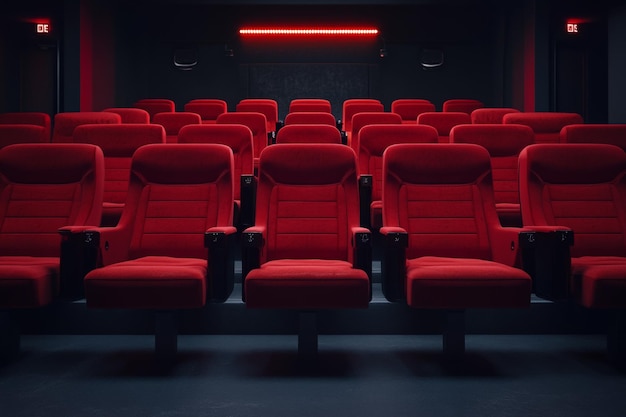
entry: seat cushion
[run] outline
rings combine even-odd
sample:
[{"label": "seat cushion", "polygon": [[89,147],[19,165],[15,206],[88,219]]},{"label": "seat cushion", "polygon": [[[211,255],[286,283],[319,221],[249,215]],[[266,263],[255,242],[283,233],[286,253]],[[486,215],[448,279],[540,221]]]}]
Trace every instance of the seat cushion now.
[{"label": "seat cushion", "polygon": [[586,257],[572,258],[572,272],[571,291],[574,297],[584,306],[590,308],[622,308],[626,307],[626,258],[614,256],[584,256]]},{"label": "seat cushion", "polygon": [[1,256],[0,261],[0,308],[32,308],[39,307],[49,304],[58,292],[59,284],[59,259],[55,257],[6,256]]},{"label": "seat cushion", "polygon": [[254,308],[308,309],[366,308],[370,299],[370,286],[368,277],[365,271],[353,268],[349,262],[337,260],[303,259],[287,259],[265,262],[260,268],[250,271],[245,280],[245,288],[246,306]]},{"label": "seat cushion", "polygon": [[492,261],[476,259],[437,257],[421,257],[407,261],[407,276],[406,289],[408,305],[415,308],[427,308],[448,309],[525,307],[529,306],[531,289],[531,277],[522,270]]},{"label": "seat cushion", "polygon": [[140,258],[117,263],[93,270],[85,278],[85,294],[88,307],[107,308],[156,309],[171,309],[198,308],[204,306],[206,299],[207,261],[202,259],[188,258],[179,258],[163,256],[147,256]]}]

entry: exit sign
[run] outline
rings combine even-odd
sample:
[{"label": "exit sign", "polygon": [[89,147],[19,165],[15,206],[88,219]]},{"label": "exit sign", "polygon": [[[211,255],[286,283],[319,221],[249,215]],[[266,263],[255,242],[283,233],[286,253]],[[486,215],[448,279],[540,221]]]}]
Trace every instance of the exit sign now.
[{"label": "exit sign", "polygon": [[49,34],[50,32],[50,24],[48,23],[37,23],[36,26],[36,32],[39,34]]},{"label": "exit sign", "polygon": [[579,29],[578,27],[578,23],[567,23],[566,26],[567,33],[571,33],[573,34],[578,33]]}]

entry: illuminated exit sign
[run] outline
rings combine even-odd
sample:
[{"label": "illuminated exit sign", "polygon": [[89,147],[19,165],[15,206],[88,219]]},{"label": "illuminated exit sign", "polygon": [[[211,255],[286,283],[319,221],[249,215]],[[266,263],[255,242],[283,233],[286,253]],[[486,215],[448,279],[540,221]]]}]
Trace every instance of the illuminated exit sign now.
[{"label": "illuminated exit sign", "polygon": [[36,26],[36,32],[39,34],[49,34],[50,32],[50,24],[48,23],[37,23]]},{"label": "illuminated exit sign", "polygon": [[568,33],[572,33],[573,34],[578,33],[579,29],[578,27],[578,23],[567,23],[566,25],[566,29]]}]

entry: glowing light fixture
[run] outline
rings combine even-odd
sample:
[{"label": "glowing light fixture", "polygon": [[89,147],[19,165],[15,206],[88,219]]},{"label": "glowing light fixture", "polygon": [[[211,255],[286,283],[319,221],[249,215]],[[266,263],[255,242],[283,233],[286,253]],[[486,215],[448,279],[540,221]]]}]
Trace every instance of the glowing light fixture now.
[{"label": "glowing light fixture", "polygon": [[239,30],[239,35],[250,36],[376,36],[380,32],[375,28],[243,28]]}]

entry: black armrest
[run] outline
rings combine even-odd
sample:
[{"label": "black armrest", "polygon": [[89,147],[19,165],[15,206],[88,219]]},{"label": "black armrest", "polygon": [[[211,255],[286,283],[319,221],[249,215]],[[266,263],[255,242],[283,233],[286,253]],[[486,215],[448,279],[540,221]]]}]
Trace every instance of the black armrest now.
[{"label": "black armrest", "polygon": [[406,266],[406,249],[408,246],[408,234],[405,232],[387,231],[384,227],[380,229],[383,237],[383,255],[381,261],[381,276],[382,290],[383,294],[387,300],[392,302],[403,301],[406,297],[405,288]]},{"label": "black armrest", "polygon": [[347,132],[340,130],[341,139],[341,143],[345,145],[347,145]]},{"label": "black armrest", "polygon": [[244,230],[241,235],[242,253],[242,298],[245,302],[245,278],[252,269],[260,268],[260,264],[261,252],[264,244],[263,237],[263,233],[252,228],[252,230]]},{"label": "black armrest", "polygon": [[371,282],[372,278],[372,256],[371,233],[370,231],[361,230],[354,232],[354,266],[366,272]]},{"label": "black armrest", "polygon": [[360,214],[360,225],[371,230],[371,209],[372,189],[373,185],[372,182],[372,176],[368,174],[362,174],[359,178],[359,192]]},{"label": "black armrest", "polygon": [[242,231],[251,226],[254,225],[256,200],[256,195],[257,181],[255,175],[247,174],[245,175],[241,175],[240,184],[240,194],[241,198],[240,203],[240,210],[238,222],[238,229]]},{"label": "black armrest", "polygon": [[74,300],[84,298],[84,278],[86,274],[97,267],[100,239],[100,234],[96,232],[85,231],[76,233],[69,230],[61,230],[61,245],[60,268],[60,296],[61,298]]},{"label": "black armrest", "polygon": [[276,132],[274,131],[267,133],[268,139],[267,143],[268,145],[268,146],[276,143]]},{"label": "black armrest", "polygon": [[570,286],[571,264],[570,247],[573,243],[573,232],[569,230],[535,230],[520,232],[519,243],[522,253],[522,262],[523,268],[531,276],[533,284],[533,292],[539,297],[554,301],[565,299],[570,296]]},{"label": "black armrest", "polygon": [[224,302],[232,293],[234,286],[234,261],[232,255],[234,252],[234,244],[236,235],[233,230],[220,231],[214,230],[205,231],[204,242],[204,246],[208,249],[207,262],[208,260],[207,281],[207,299],[216,302]]}]

